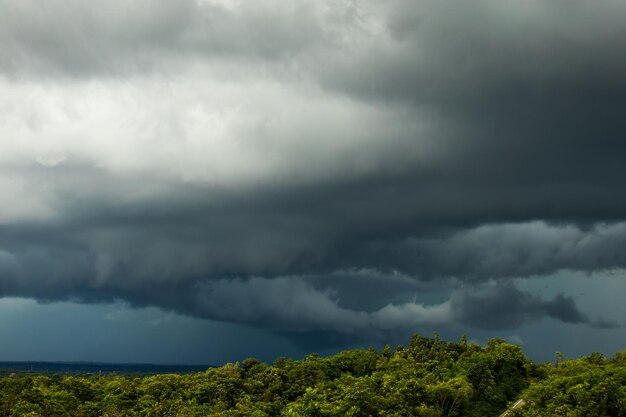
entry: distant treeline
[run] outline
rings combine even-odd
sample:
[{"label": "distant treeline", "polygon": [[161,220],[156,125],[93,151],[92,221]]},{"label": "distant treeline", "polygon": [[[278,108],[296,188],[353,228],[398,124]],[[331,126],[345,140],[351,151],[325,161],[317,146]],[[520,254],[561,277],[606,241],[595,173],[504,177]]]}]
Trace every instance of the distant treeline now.
[{"label": "distant treeline", "polygon": [[508,416],[611,416],[626,417],[626,350],[608,359],[599,354],[575,360],[559,360],[555,364],[537,365],[524,356],[519,347],[494,338],[484,347],[468,343],[464,337],[457,343],[415,335],[407,346],[387,347],[382,350],[350,350],[325,358],[312,354],[299,361],[281,358],[271,366],[254,359],[188,374],[162,374],[142,377],[135,375],[21,375],[0,377],[0,417],[71,416],[321,416],[461,416],[480,417],[499,416],[515,399],[524,398],[527,404],[511,412]]},{"label": "distant treeline", "polygon": [[168,373],[183,373],[204,371],[210,366],[206,365],[172,365],[150,364],[121,364],[90,362],[0,362],[0,376],[13,372],[40,374],[66,374],[79,375],[108,373],[129,374],[146,375]]}]

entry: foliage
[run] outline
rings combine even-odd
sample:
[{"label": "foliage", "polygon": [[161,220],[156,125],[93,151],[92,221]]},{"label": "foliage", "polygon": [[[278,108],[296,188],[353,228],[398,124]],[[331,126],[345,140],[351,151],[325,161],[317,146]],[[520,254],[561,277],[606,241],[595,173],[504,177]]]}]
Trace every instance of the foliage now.
[{"label": "foliage", "polygon": [[602,417],[607,416],[626,417],[626,349],[610,360],[598,353],[594,353],[587,357],[573,360],[560,360],[556,366],[547,369],[547,378],[531,386],[524,396],[527,404],[513,415],[529,417],[550,416],[585,417]]},{"label": "foliage", "polygon": [[164,416],[286,416],[336,417],[343,416],[376,416],[393,417],[412,416],[441,417],[499,415],[508,403],[520,396],[532,380],[539,381],[527,391],[528,406],[515,413],[527,416],[561,415],[568,416],[624,416],[626,392],[626,350],[612,360],[596,355],[574,361],[564,361],[554,368],[538,367],[525,357],[519,347],[494,338],[484,347],[468,343],[465,338],[456,343],[415,335],[406,347],[345,351],[325,359],[314,354],[297,361],[280,358],[272,366],[253,359],[200,372],[181,375],[165,374],[140,377],[129,375],[20,375],[14,378],[0,377],[0,417],[27,416]]}]

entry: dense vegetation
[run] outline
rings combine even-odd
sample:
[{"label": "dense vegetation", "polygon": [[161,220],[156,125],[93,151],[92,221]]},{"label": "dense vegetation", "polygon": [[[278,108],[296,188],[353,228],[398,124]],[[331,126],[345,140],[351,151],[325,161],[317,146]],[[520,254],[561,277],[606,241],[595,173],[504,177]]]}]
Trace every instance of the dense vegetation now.
[{"label": "dense vegetation", "polygon": [[253,359],[185,375],[167,374],[140,377],[130,375],[80,376],[58,375],[23,375],[0,378],[0,416],[299,416],[497,416],[533,382],[527,393],[528,405],[515,413],[530,416],[556,415],[587,416],[625,416],[625,363],[623,354],[610,361],[598,355],[579,360],[562,362],[558,367],[537,366],[525,357],[518,347],[497,339],[492,340],[484,347],[467,343],[464,338],[457,344],[415,335],[407,347],[345,351],[326,359],[312,354],[299,361],[280,358],[271,366]]},{"label": "dense vegetation", "polygon": [[533,384],[524,394],[526,405],[510,415],[510,417],[519,416],[531,417],[556,416],[581,417],[609,416],[626,417],[626,349],[610,360],[596,353],[584,358],[574,360],[562,361],[555,367],[546,367],[546,378],[539,383]]}]

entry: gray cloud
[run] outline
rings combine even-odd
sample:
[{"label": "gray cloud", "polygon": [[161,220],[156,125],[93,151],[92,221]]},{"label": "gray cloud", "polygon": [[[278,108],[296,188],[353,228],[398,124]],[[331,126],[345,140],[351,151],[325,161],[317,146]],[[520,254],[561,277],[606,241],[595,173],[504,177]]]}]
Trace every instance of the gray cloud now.
[{"label": "gray cloud", "polygon": [[234,1],[183,1],[165,5],[143,0],[108,4],[0,2],[0,193],[6,202],[0,210],[0,295],[95,302],[123,299],[138,306],[153,305],[191,315],[267,327],[276,331],[380,334],[406,328],[466,325],[487,329],[513,327],[548,317],[568,323],[611,328],[611,320],[590,318],[565,294],[547,300],[507,284],[511,278],[536,279],[560,271],[602,271],[626,268],[626,182],[624,54],[626,6],[607,0],[593,4],[533,1],[516,4],[484,0],[473,4],[395,1],[259,2],[247,6]]},{"label": "gray cloud", "polygon": [[131,3],[118,1],[108,2],[105,6],[75,1],[62,4],[51,3],[23,2],[18,3],[0,2],[1,19],[0,38],[6,46],[0,56],[0,67],[10,74],[28,73],[49,76],[78,76],[82,77],[120,75],[176,69],[178,59],[210,59],[218,62],[226,59],[271,61],[296,55],[302,49],[323,41],[326,35],[321,27],[314,2],[297,2],[287,6],[271,1],[256,2],[252,5],[228,7],[228,2],[182,0],[171,5],[151,0],[139,0]]},{"label": "gray cloud", "polygon": [[502,329],[516,327],[539,319],[543,317],[549,317],[566,323],[579,324],[583,323],[593,327],[610,328],[616,327],[616,324],[601,318],[595,321],[590,320],[586,315],[579,311],[573,299],[560,293],[552,300],[543,300],[539,297],[520,290],[510,283],[504,283],[479,291],[459,292],[454,295],[452,305],[458,320],[474,327],[486,329]]},{"label": "gray cloud", "polygon": [[490,224],[432,237],[403,239],[390,245],[380,242],[373,243],[367,249],[367,257],[372,264],[389,268],[403,265],[404,269],[425,279],[435,279],[445,276],[457,277],[465,281],[482,281],[492,278],[510,278],[549,274],[566,269],[584,271],[605,270],[625,267],[626,259],[620,249],[626,238],[626,227],[625,223],[597,224],[583,228],[568,224],[536,222]]}]

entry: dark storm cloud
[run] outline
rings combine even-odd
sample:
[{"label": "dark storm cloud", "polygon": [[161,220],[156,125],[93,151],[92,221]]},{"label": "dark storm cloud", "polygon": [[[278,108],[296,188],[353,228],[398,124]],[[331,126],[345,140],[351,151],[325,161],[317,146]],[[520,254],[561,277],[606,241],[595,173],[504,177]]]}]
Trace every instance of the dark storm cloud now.
[{"label": "dark storm cloud", "polygon": [[617,325],[601,318],[596,321],[590,320],[586,315],[579,311],[573,299],[560,293],[553,300],[543,300],[539,297],[518,289],[510,283],[504,283],[478,292],[460,292],[454,295],[452,306],[459,321],[478,328],[487,329],[504,329],[519,326],[536,320],[545,316],[559,320],[566,323],[579,324],[583,323],[596,327],[611,328]]},{"label": "dark storm cloud", "polygon": [[164,5],[146,1],[99,4],[71,3],[0,2],[0,86],[6,98],[0,101],[0,190],[6,202],[0,212],[0,295],[93,302],[123,299],[137,306],[153,305],[200,317],[245,323],[300,335],[301,341],[318,332],[375,336],[399,330],[460,324],[488,329],[513,327],[546,317],[568,323],[611,328],[611,321],[577,309],[574,299],[562,294],[547,300],[508,284],[510,279],[538,278],[563,270],[592,272],[626,268],[626,121],[625,6],[619,2],[495,2],[458,3],[393,1],[383,2],[259,2],[243,6],[237,2],[183,1]]},{"label": "dark storm cloud", "polygon": [[380,268],[399,268],[425,279],[438,279],[444,276],[455,277],[468,282],[478,282],[493,278],[510,278],[549,274],[567,269],[591,272],[626,267],[626,257],[621,249],[626,242],[626,223],[599,224],[587,227],[536,222],[490,224],[439,235],[418,238],[414,237],[393,242],[375,242],[365,246],[363,258],[372,266]]},{"label": "dark storm cloud", "polygon": [[592,271],[626,267],[623,248],[626,238],[624,222],[584,228],[535,222],[485,225],[456,231],[406,227],[410,236],[403,238],[375,229],[351,212],[342,213],[341,206],[351,200],[320,199],[319,206],[310,201],[285,203],[280,196],[269,198],[251,193],[205,200],[184,189],[171,193],[167,199],[122,205],[111,201],[104,182],[95,171],[89,183],[104,185],[83,202],[66,200],[61,205],[63,215],[50,225],[22,224],[3,226],[2,289],[4,296],[29,296],[44,300],[112,301],[121,298],[139,306],[156,305],[193,316],[252,324],[280,331],[305,332],[323,331],[380,338],[389,331],[453,325],[459,323],[486,329],[513,327],[547,316],[566,322],[611,328],[612,323],[603,319],[591,320],[577,309],[572,299],[560,296],[548,301],[506,285],[485,293],[456,290],[450,299],[449,291],[458,281],[469,283],[549,274],[564,269]]}]

